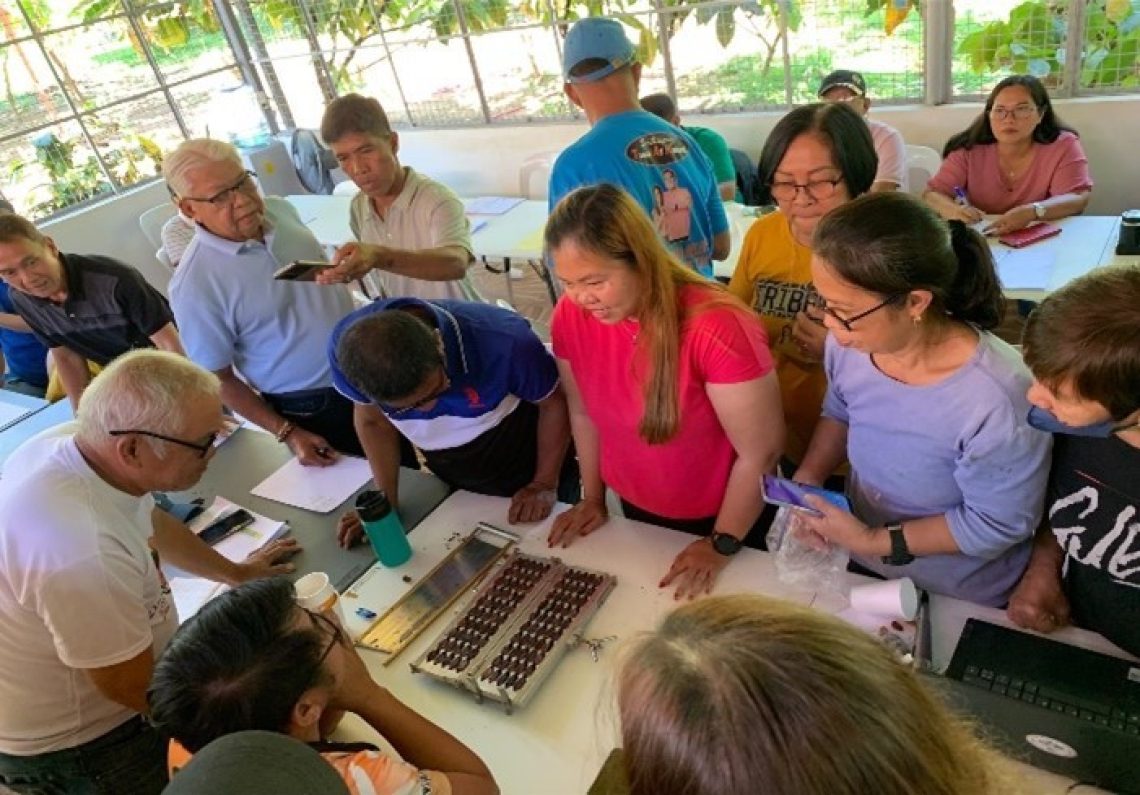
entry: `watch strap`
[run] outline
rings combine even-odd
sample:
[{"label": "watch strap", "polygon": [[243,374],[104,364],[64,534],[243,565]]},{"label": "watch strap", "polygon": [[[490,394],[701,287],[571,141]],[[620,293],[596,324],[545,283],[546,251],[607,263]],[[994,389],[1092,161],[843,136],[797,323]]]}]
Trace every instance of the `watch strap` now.
[{"label": "watch strap", "polygon": [[722,533],[714,531],[709,537],[713,549],[720,554],[727,556],[732,556],[739,552],[743,545],[743,541],[735,536],[727,533]]},{"label": "watch strap", "polygon": [[881,558],[882,562],[888,565],[900,566],[909,564],[914,561],[915,557],[910,551],[906,541],[902,523],[891,523],[884,526],[889,535],[891,550],[890,554]]}]

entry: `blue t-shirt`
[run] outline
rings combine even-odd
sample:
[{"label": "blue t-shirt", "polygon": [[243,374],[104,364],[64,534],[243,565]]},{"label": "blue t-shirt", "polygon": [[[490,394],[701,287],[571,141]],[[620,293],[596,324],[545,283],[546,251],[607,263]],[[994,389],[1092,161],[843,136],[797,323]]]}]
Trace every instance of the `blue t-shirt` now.
[{"label": "blue t-shirt", "polygon": [[669,246],[681,259],[706,276],[712,277],[712,240],[729,227],[711,162],[689,134],[646,111],[636,110],[603,117],[587,133],[561,153],[553,167],[549,189],[549,205],[551,209],[568,193],[579,187],[603,183],[614,184],[629,192],[644,208]]},{"label": "blue t-shirt", "polygon": [[908,576],[921,588],[984,605],[1003,607],[1028,562],[1032,538],[1043,513],[1051,447],[1051,435],[1036,431],[1025,422],[1029,407],[1025,392],[1033,380],[1017,351],[988,332],[982,332],[974,356],[948,377],[929,385],[908,385],[882,373],[864,352],[839,346],[832,335],[826,340],[825,365],[829,383],[822,414],[848,426],[847,451],[852,470],[848,491],[856,515],[871,527],[936,515],[943,515],[961,553],[924,555],[904,566],[891,566],[878,559],[855,556],[860,564],[889,578]]},{"label": "blue t-shirt", "polygon": [[452,449],[471,442],[503,421],[522,401],[537,403],[549,396],[559,384],[555,360],[521,315],[489,304],[443,299],[396,298],[376,301],[349,314],[335,328],[327,349],[335,388],[359,405],[375,403],[347,380],[337,360],[337,346],[346,329],[360,319],[381,311],[419,306],[431,313],[443,339],[445,366],[450,385],[429,410],[413,409],[387,419],[416,446],[426,451]]},{"label": "blue t-shirt", "polygon": [[[49,380],[46,368],[46,348],[31,332],[19,332],[0,327],[0,347],[7,364],[7,371],[13,376],[34,386],[45,388]],[[0,312],[17,314],[9,297],[9,287],[6,282],[0,281]]]}]

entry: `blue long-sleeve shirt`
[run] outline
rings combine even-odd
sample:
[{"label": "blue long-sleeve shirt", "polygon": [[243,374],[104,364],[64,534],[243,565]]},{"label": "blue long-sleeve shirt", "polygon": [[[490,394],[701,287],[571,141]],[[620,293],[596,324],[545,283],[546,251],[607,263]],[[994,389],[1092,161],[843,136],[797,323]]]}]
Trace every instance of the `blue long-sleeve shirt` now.
[{"label": "blue long-sleeve shirt", "polygon": [[825,362],[829,383],[822,414],[848,425],[848,455],[853,469],[849,491],[855,514],[870,526],[943,514],[961,553],[920,556],[904,567],[885,565],[878,559],[857,558],[859,563],[888,577],[909,576],[922,588],[987,605],[1003,606],[1028,562],[1032,537],[1042,515],[1052,437],[1033,429],[1025,423],[1029,405],[1025,395],[1032,378],[1016,350],[991,334],[982,332],[975,355],[952,375],[936,383],[922,386],[906,385],[883,374],[865,353],[841,347],[828,337]]}]

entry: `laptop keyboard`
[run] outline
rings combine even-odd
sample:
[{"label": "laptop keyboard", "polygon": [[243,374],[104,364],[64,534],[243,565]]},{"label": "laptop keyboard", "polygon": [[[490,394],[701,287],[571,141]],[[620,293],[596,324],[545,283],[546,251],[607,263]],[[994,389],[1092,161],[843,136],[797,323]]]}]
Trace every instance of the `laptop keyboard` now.
[{"label": "laptop keyboard", "polygon": [[968,664],[961,678],[962,682],[1008,698],[1032,704],[1132,735],[1140,735],[1140,712],[1126,710],[1092,702],[1060,692],[1034,682],[996,672],[990,669]]}]

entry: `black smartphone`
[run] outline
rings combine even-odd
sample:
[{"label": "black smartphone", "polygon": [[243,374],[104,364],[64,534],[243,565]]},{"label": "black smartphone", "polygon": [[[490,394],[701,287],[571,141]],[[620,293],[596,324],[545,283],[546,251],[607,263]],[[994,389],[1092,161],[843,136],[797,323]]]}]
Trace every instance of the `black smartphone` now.
[{"label": "black smartphone", "polygon": [[330,262],[297,260],[277,270],[272,277],[277,280],[306,281],[314,281],[318,273],[323,270],[332,267]]},{"label": "black smartphone", "polygon": [[213,545],[253,523],[255,518],[245,509],[241,509],[215,521],[199,533],[199,537],[208,544]]}]

